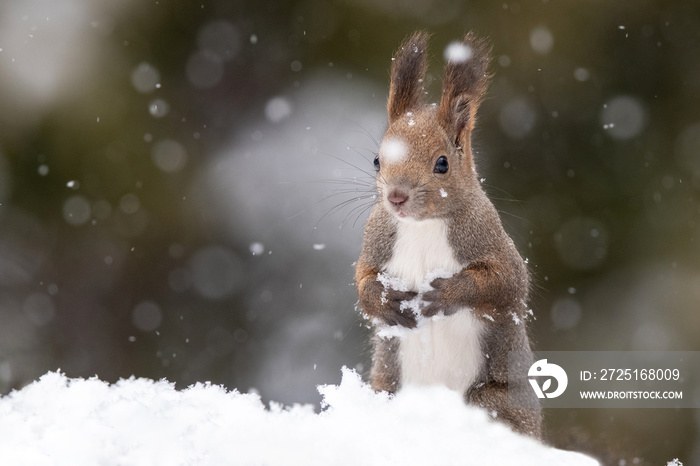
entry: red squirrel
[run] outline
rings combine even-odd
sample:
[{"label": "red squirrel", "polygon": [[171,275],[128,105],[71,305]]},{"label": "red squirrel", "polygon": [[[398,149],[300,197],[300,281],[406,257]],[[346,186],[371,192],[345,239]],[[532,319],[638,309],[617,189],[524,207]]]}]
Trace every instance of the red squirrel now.
[{"label": "red squirrel", "polygon": [[526,264],[504,230],[497,211],[483,191],[475,167],[470,141],[477,111],[489,83],[490,46],[470,32],[460,44],[452,46],[445,69],[440,104],[426,104],[423,84],[427,65],[428,33],[416,31],[404,41],[392,60],[388,110],[388,125],[375,160],[377,200],[365,225],[361,254],[357,262],[355,278],[362,314],[371,321],[374,334],[370,378],[373,389],[394,393],[407,384],[440,384],[462,393],[467,403],[483,407],[496,418],[510,424],[515,431],[541,438],[541,410],[508,407],[508,351],[531,353],[526,326],[530,280]]}]

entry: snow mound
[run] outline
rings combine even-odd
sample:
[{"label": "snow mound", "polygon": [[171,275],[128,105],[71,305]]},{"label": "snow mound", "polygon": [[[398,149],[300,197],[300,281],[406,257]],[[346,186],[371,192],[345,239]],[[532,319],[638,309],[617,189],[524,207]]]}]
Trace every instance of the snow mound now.
[{"label": "snow mound", "polygon": [[341,385],[320,386],[324,410],[317,415],[311,405],[286,407],[273,403],[267,410],[257,394],[244,394],[208,384],[197,384],[179,392],[170,382],[133,378],[110,385],[98,379],[71,379],[60,373],[49,372],[33,384],[0,399],[0,465],[149,465],[424,465],[429,464],[452,465],[597,465],[595,461],[583,455],[554,449],[512,432],[505,426],[491,420],[485,412],[463,404],[459,395],[444,388],[408,387],[395,397],[374,393],[355,372],[344,368]]}]

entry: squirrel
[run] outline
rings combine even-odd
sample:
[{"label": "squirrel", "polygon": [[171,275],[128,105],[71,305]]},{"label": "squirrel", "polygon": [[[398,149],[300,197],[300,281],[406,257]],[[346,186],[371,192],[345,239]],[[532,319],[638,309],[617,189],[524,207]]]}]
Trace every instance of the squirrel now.
[{"label": "squirrel", "polygon": [[541,412],[539,408],[529,409],[508,407],[508,351],[517,351],[532,356],[526,326],[530,280],[526,264],[504,230],[497,211],[483,191],[475,167],[470,143],[476,114],[491,77],[489,72],[490,46],[471,32],[450,52],[445,69],[440,104],[426,104],[424,87],[429,33],[418,31],[407,37],[392,60],[388,105],[388,126],[373,164],[376,171],[377,198],[364,229],[361,253],[356,265],[355,278],[361,311],[373,329],[370,379],[373,390],[394,393],[407,384],[440,384],[462,393],[466,402],[486,409],[491,415],[508,424],[516,431],[541,439]]}]

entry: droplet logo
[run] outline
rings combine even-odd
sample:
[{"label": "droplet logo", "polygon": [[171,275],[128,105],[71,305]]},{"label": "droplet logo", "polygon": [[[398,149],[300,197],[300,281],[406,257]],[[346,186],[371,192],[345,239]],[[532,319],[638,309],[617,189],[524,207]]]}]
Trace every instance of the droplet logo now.
[{"label": "droplet logo", "polygon": [[[552,363],[548,363],[546,359],[542,359],[535,362],[530,368],[528,372],[529,381],[538,398],[555,398],[561,395],[566,389],[568,382],[568,377],[563,368],[558,365]],[[549,392],[552,384],[552,378],[557,381],[556,390]],[[538,378],[545,378],[541,386],[539,385]]]}]

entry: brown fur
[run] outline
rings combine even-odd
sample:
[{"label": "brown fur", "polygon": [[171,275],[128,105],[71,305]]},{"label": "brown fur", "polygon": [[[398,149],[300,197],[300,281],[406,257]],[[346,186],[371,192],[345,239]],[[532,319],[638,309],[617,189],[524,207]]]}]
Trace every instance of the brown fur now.
[{"label": "brown fur", "polygon": [[390,95],[388,105],[389,121],[391,122],[412,108],[416,108],[424,102],[423,82],[427,66],[426,54],[429,35],[419,30],[407,38],[395,55],[391,73]]},{"label": "brown fur", "polygon": [[446,63],[442,95],[438,117],[441,125],[457,137],[455,141],[457,146],[467,146],[469,142],[468,137],[473,129],[476,112],[481,101],[486,92],[491,75],[487,71],[490,60],[490,49],[485,40],[477,38],[474,34],[469,32],[462,43],[471,50],[472,58],[462,63]]},{"label": "brown fur", "polygon": [[[414,328],[417,320],[411,313],[400,309],[401,302],[409,300],[417,293],[386,289],[376,278],[395,254],[408,254],[394,248],[398,236],[397,215],[402,213],[416,220],[439,219],[446,221],[449,243],[456,259],[464,268],[450,278],[433,280],[433,289],[422,296],[428,304],[421,310],[424,316],[468,311],[459,309],[470,308],[487,326],[479,344],[486,358],[480,377],[464,395],[467,401],[485,408],[517,430],[539,438],[541,434],[541,418],[539,410],[511,409],[507,404],[508,351],[531,351],[525,325],[529,287],[529,276],[525,265],[511,240],[504,231],[496,210],[483,191],[475,170],[470,141],[477,110],[488,85],[489,46],[470,32],[463,41],[473,52],[468,62],[446,64],[441,102],[438,108],[423,103],[428,33],[417,32],[407,38],[396,54],[392,66],[388,106],[389,126],[383,139],[396,138],[406,142],[408,154],[401,163],[387,163],[386,154],[380,149],[380,169],[377,176],[378,200],[365,226],[363,244],[355,275],[361,308],[366,316],[384,324]],[[400,342],[399,338],[385,339],[374,336],[371,381],[374,389],[395,392],[401,385]],[[445,156],[450,168],[446,173],[434,173],[436,160]],[[406,202],[395,204],[388,199],[405,197]],[[441,195],[441,187],[448,196]]]}]

